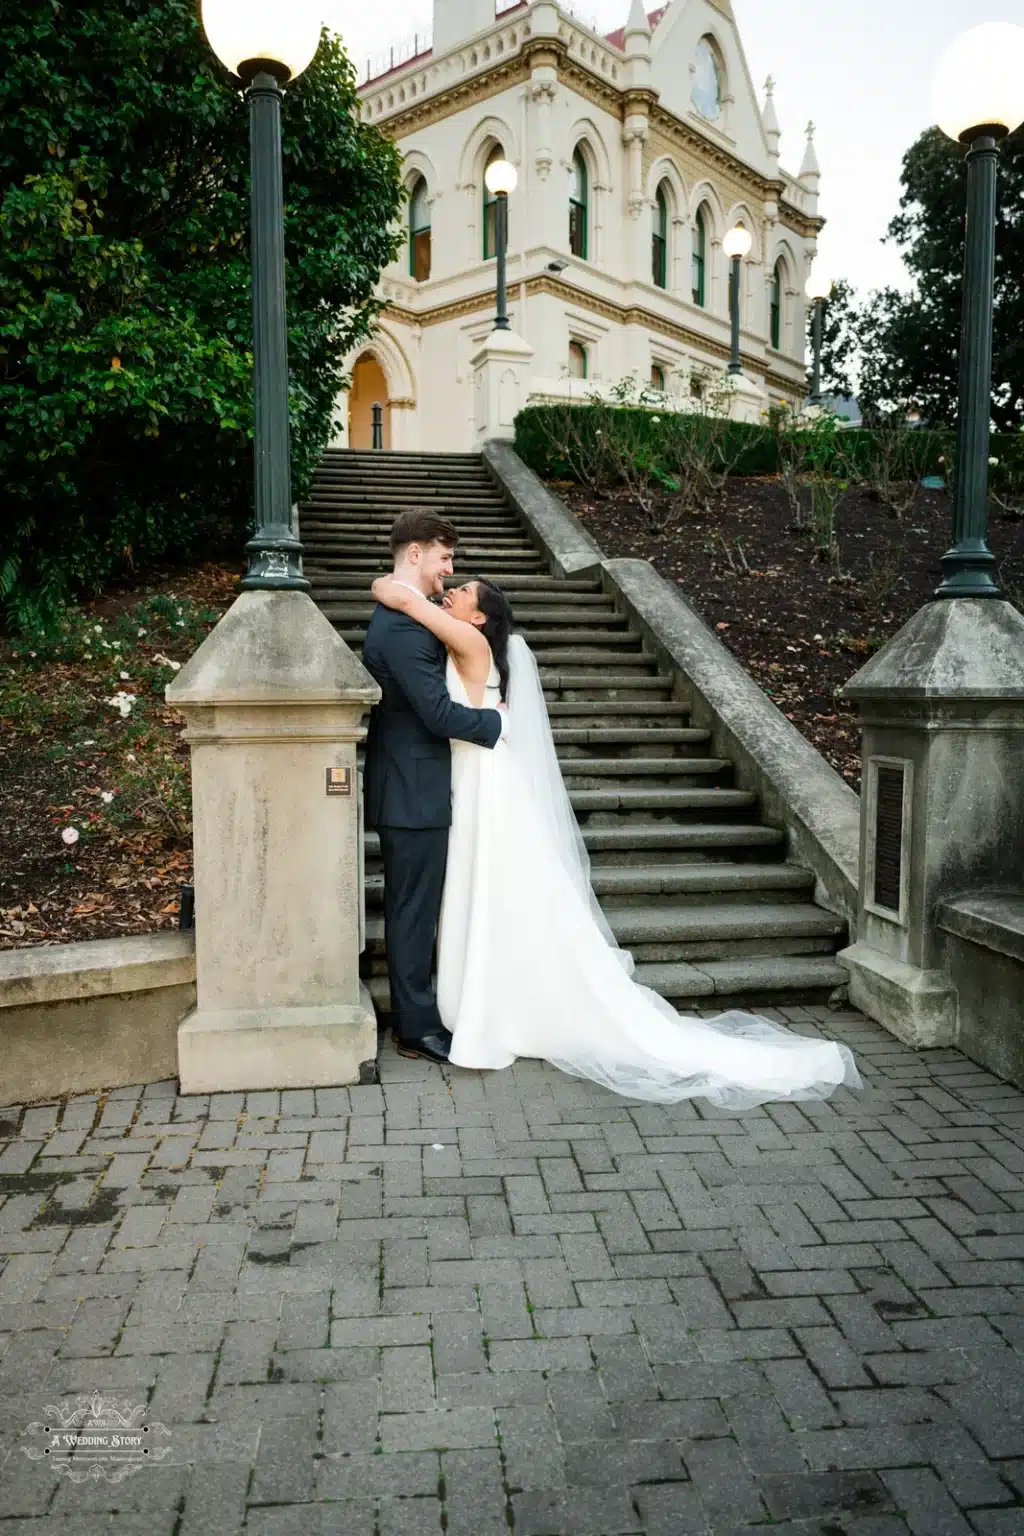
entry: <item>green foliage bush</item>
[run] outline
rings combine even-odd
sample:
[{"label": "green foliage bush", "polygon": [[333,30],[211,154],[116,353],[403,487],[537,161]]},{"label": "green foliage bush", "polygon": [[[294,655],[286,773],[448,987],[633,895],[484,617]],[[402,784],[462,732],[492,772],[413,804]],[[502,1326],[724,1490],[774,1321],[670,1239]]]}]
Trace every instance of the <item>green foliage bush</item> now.
[{"label": "green foliage bush", "polygon": [[[553,446],[567,436],[562,425],[569,410],[578,413],[574,435],[584,445],[588,443],[595,463],[608,452],[595,433],[606,433],[608,416],[634,439],[640,438],[655,461],[666,438],[666,423],[678,421],[675,413],[632,407],[618,409],[606,406],[599,416],[588,404],[527,406],[515,419],[515,445],[520,457],[544,479],[579,480],[580,474]],[[740,476],[778,475],[781,467],[778,438],[772,426],[730,422],[726,432],[729,457],[736,457],[731,473]],[[878,464],[879,444],[888,429],[849,429],[837,433],[837,458],[831,469],[836,474],[856,473],[869,480]],[[990,472],[993,489],[1024,482],[1024,431],[991,434],[991,456],[997,460]],[[923,475],[943,475],[952,462],[952,433],[917,428],[906,435],[915,441],[914,461]]]},{"label": "green foliage bush", "polygon": [[[73,6],[28,0],[4,19],[5,63],[0,79],[0,475],[4,498],[0,535],[0,606],[14,628],[47,622],[76,591],[95,590],[117,569],[212,548],[227,536],[239,550],[251,515],[251,299],[248,242],[248,128],[246,107],[202,38],[195,0],[92,0]],[[294,488],[300,496],[327,440],[346,352],[367,334],[378,306],[372,295],[379,270],[396,254],[402,190],[399,153],[375,128],[360,121],[353,71],[339,41],[324,36],[315,64],[286,92],[283,114]]]}]

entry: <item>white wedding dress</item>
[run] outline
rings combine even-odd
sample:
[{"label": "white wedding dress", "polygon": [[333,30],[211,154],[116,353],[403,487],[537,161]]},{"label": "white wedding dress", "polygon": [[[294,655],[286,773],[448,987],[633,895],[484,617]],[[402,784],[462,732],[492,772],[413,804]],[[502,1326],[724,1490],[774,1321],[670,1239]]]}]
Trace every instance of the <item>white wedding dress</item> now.
[{"label": "white wedding dress", "polygon": [[[742,1109],[773,1100],[826,1099],[839,1085],[862,1086],[850,1049],[837,1043],[795,1035],[769,1020],[732,1010],[708,1021],[679,1014],[662,996],[632,980],[633,957],[618,947],[590,886],[589,860],[559,770],[535,659],[519,635],[510,644],[509,734],[491,750],[452,741],[453,816],[438,943],[438,1003],[442,1019],[453,1036],[450,1061],[465,1068],[505,1069],[519,1057],[544,1059],[569,1074],[594,1081],[633,1099],[668,1102],[699,1096],[725,1108]],[[474,704],[450,659],[446,678],[451,697],[461,704]],[[500,699],[498,671],[493,663],[483,704],[494,708]]]}]

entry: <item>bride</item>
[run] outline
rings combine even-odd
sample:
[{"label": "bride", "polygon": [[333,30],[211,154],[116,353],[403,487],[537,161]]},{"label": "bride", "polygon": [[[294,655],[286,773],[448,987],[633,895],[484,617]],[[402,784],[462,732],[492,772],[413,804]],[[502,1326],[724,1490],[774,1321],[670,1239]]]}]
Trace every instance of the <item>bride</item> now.
[{"label": "bride", "polygon": [[500,588],[481,578],[448,592],[442,608],[404,584],[383,576],[373,584],[372,597],[422,624],[442,640],[448,651],[447,686],[452,699],[469,706],[509,707],[509,736],[490,751],[462,741],[452,741],[452,822],[438,941],[438,1007],[451,1036],[450,1063],[469,1068],[503,1069],[520,1057],[544,1059],[568,1074],[589,1079],[634,1099],[669,1102],[697,1096],[729,1109],[745,1109],[768,1101],[826,1099],[839,1085],[862,1086],[851,1051],[841,1044],[796,1035],[765,1019],[731,1010],[709,1021],[681,1014],[656,992],[633,981],[633,957],[618,946],[590,885],[589,859],[560,774],[536,661],[522,637],[512,632],[511,610]]}]

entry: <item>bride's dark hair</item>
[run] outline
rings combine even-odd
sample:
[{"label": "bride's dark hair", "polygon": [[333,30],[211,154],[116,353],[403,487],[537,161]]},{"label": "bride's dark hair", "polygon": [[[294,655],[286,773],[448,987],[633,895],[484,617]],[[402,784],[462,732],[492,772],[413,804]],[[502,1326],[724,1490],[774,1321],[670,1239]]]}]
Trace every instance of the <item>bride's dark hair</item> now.
[{"label": "bride's dark hair", "polygon": [[508,600],[500,587],[485,578],[476,578],[477,606],[486,618],[481,630],[489,643],[499,675],[501,698],[506,701],[509,681],[508,647],[513,628],[512,612]]}]

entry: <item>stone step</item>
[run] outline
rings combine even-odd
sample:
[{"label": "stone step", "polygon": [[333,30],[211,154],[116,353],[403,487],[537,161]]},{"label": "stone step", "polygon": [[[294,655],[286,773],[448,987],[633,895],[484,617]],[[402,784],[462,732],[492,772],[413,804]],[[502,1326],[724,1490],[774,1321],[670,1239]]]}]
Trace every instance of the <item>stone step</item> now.
[{"label": "stone step", "polygon": [[575,789],[570,792],[570,802],[577,815],[587,815],[597,812],[629,813],[644,810],[693,813],[710,809],[714,814],[751,809],[757,804],[757,796],[747,791],[712,787],[705,789],[628,786],[594,789]]},{"label": "stone step", "polygon": [[[574,602],[603,604],[608,600],[600,589],[600,582],[595,579],[581,578],[563,581],[539,571],[535,574],[517,573],[509,576],[503,584],[506,594],[522,594],[531,602],[564,601],[564,593],[571,593]],[[304,573],[312,581],[329,580],[333,586],[349,591],[357,591],[365,595],[370,587],[363,572],[353,572],[349,563],[332,557],[322,560],[307,553],[304,562]],[[461,574],[446,581],[446,587],[461,585],[466,578]]]},{"label": "stone step", "polygon": [[847,974],[833,957],[824,955],[792,956],[766,956],[760,958],[704,961],[699,967],[684,962],[638,963],[634,973],[635,979],[672,1001],[700,998],[706,1012],[709,999],[724,1012],[728,1002],[770,994],[785,994],[771,998],[773,1002],[782,1002],[811,993],[823,997],[847,981]]},{"label": "stone step", "polygon": [[754,862],[726,863],[710,859],[702,861],[644,863],[591,866],[592,886],[603,903],[623,907],[649,904],[654,897],[672,905],[705,906],[711,897],[717,905],[750,904],[751,893],[768,892],[773,903],[807,902],[813,893],[814,879],[809,872],[784,863],[759,864]]},{"label": "stone step", "polygon": [[685,780],[706,780],[719,777],[731,772],[733,764],[728,760],[718,758],[618,757],[592,758],[565,758],[561,760],[563,778],[568,789],[579,790],[615,788],[621,785],[646,788],[658,781],[666,788]]},{"label": "stone step", "polygon": [[[829,954],[845,927],[834,918],[830,926],[821,922],[821,909],[794,903],[774,903],[770,905],[728,904],[712,906],[646,906],[606,908],[605,913],[617,942],[632,953],[637,963],[664,963],[790,957],[797,955]],[[383,916],[370,908],[366,918],[367,948],[383,952]]]},{"label": "stone step", "polygon": [[[555,666],[563,664],[607,662],[616,666],[632,666],[649,667],[656,665],[654,659],[639,649],[642,643],[640,638],[627,632],[622,633],[598,631],[579,633],[524,628],[524,636],[529,642],[539,666]],[[345,606],[320,598],[319,605],[323,613],[336,627],[344,626],[344,638],[351,644],[354,637],[360,641],[365,634],[366,623],[353,625]]]},{"label": "stone step", "polygon": [[[673,906],[706,905],[708,896],[714,896],[716,906],[749,901],[750,892],[770,891],[774,903],[806,900],[809,890],[813,889],[813,877],[809,872],[787,864],[724,863],[708,861],[701,863],[667,863],[651,866],[638,864],[607,866],[592,870],[592,886],[599,899],[621,907],[641,901],[648,905],[651,897],[671,897]],[[383,876],[379,867],[368,872],[365,887],[368,907],[379,908],[383,900]]]},{"label": "stone step", "polygon": [[603,699],[599,701],[556,701],[548,704],[548,713],[554,727],[554,721],[573,719],[577,724],[572,728],[598,732],[605,730],[605,721],[612,718],[621,729],[630,729],[635,721],[672,718],[687,719],[690,713],[689,705],[679,700],[640,700],[628,701]]},{"label": "stone step", "polygon": [[601,903],[616,940],[625,947],[649,951],[651,946],[682,945],[694,951],[699,945],[706,954],[709,944],[761,941],[837,940],[845,931],[845,921],[809,902],[775,902],[769,900],[736,904],[707,902],[690,906],[668,902],[638,906]]},{"label": "stone step", "polygon": [[[655,822],[640,821],[581,827],[584,843],[596,869],[605,866],[605,859],[621,856],[633,859],[641,853],[645,861],[656,853],[678,854],[684,852],[712,855],[724,851],[781,849],[786,841],[782,829],[744,822],[726,823],[705,822],[685,824],[666,820]],[[369,862],[380,857],[379,838],[374,830],[365,833],[365,857]]]},{"label": "stone step", "polygon": [[[592,639],[603,642],[608,637],[640,643],[639,637],[629,630],[625,619],[610,609],[606,614],[587,607],[575,611],[554,609],[548,613],[543,607],[527,608],[510,599],[515,625],[535,638],[539,629],[543,635],[549,632],[559,638],[566,632],[571,639],[590,644]],[[311,578],[316,602],[321,605],[330,605],[333,619],[355,623],[368,623],[375,605],[372,599],[357,601],[354,595],[339,587]]]},{"label": "stone step", "polygon": [[709,732],[697,729],[681,728],[636,727],[618,729],[609,727],[579,728],[552,726],[552,735],[560,756],[565,753],[565,761],[572,762],[574,769],[579,757],[586,756],[583,748],[600,749],[600,754],[617,755],[624,749],[633,749],[691,747],[707,745],[711,738]]},{"label": "stone step", "polygon": [[411,507],[424,506],[443,514],[448,506],[472,514],[479,512],[489,518],[495,516],[516,521],[502,499],[472,485],[436,487],[393,487],[382,485],[332,484],[328,482],[310,493],[308,498],[298,504],[300,516],[313,511],[321,513],[328,509],[336,509],[384,521],[388,516]]}]

